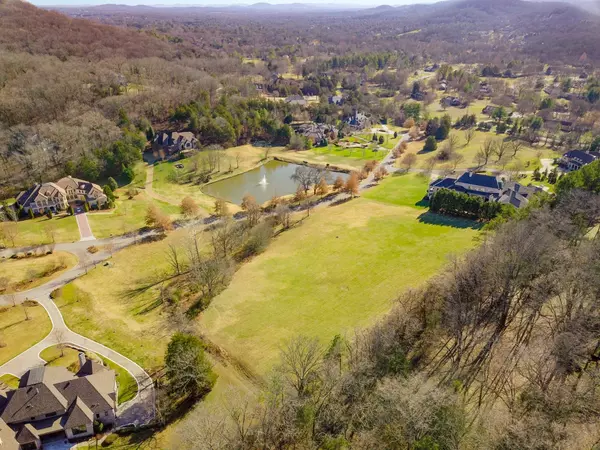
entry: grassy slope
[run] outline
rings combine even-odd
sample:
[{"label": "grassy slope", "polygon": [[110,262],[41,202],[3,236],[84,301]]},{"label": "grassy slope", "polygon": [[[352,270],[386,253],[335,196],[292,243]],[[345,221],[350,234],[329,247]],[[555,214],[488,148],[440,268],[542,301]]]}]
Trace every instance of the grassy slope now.
[{"label": "grassy slope", "polygon": [[[273,365],[281,344],[295,335],[304,334],[328,341],[337,333],[350,333],[357,327],[364,327],[387,311],[398,294],[407,288],[418,285],[436,272],[446,261],[449,254],[463,251],[473,246],[473,238],[477,233],[470,223],[430,216],[423,208],[413,206],[423,197],[423,181],[412,177],[390,179],[369,194],[370,199],[363,198],[342,206],[318,211],[303,225],[280,236],[265,253],[240,269],[229,288],[214,300],[202,319],[202,330],[215,342],[264,375]],[[420,188],[402,189],[414,182],[418,183]],[[393,204],[387,203],[395,196]]]},{"label": "grassy slope", "polygon": [[[134,398],[137,392],[137,384],[133,376],[120,366],[107,359],[100,357],[105,364],[115,371],[118,388],[118,400],[119,404],[124,403]],[[46,361],[49,366],[60,366],[65,367],[76,372],[79,368],[78,357],[79,351],[70,347],[64,348],[62,357],[60,349],[56,346],[46,348],[39,356]]]},{"label": "grassy slope", "polygon": [[[0,364],[3,364],[39,342],[50,333],[52,327],[51,322],[46,312],[43,307],[36,304],[36,306],[27,307],[23,306],[9,307],[0,309],[0,341],[5,345],[0,348]],[[25,320],[25,314],[24,309],[26,307],[30,320]]]},{"label": "grassy slope", "polygon": [[[55,278],[63,272],[75,266],[78,261],[77,257],[71,253],[57,251],[52,254],[34,258],[12,259],[0,261],[0,272],[2,276],[7,278],[9,283],[9,288],[6,293],[30,289],[43,284]],[[67,267],[49,276],[40,277],[40,275],[48,270],[64,265]]]}]

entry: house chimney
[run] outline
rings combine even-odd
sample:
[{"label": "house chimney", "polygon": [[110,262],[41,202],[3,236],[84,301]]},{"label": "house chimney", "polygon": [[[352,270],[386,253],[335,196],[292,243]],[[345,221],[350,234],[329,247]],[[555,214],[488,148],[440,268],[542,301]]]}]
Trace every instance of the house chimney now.
[{"label": "house chimney", "polygon": [[80,366],[80,370],[83,367],[86,361],[86,357],[84,352],[80,352],[78,355],[79,362]]}]

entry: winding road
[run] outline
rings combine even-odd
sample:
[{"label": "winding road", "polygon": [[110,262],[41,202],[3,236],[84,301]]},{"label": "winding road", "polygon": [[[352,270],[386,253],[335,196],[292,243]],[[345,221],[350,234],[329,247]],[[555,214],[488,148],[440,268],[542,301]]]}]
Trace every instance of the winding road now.
[{"label": "winding road", "polygon": [[[79,349],[91,351],[114,362],[124,368],[135,378],[138,388],[136,397],[118,407],[118,426],[134,423],[139,425],[149,423],[154,417],[155,393],[152,379],[139,365],[115,351],[101,344],[74,332],[68,328],[60,311],[50,296],[53,291],[86,274],[88,270],[109,258],[113,252],[133,244],[147,236],[153,235],[153,231],[142,234],[118,237],[102,240],[94,240],[93,245],[105,249],[91,255],[87,250],[91,243],[83,241],[72,243],[57,244],[54,249],[72,253],[79,258],[78,264],[55,279],[37,288],[11,295],[0,296],[0,305],[20,304],[27,300],[35,300],[46,309],[52,323],[52,330],[44,339],[0,367],[0,374],[9,374],[19,377],[32,368],[45,364],[39,355],[46,348],[60,343],[69,345]],[[0,258],[6,258],[17,252],[27,251],[31,248],[0,250]]]}]

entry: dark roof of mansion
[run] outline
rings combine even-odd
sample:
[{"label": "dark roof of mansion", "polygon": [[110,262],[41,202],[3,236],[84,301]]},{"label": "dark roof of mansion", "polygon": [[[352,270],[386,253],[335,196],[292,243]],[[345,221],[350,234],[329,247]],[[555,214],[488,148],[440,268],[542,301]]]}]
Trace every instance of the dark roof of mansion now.
[{"label": "dark roof of mansion", "polygon": [[115,372],[97,364],[84,365],[82,369],[87,375],[76,376],[62,367],[40,367],[30,370],[22,377],[19,388],[8,392],[6,404],[0,416],[8,425],[31,422],[37,427],[38,422],[33,422],[31,418],[50,417],[55,413],[68,421],[71,414],[75,414],[73,419],[78,421],[81,417],[96,413],[103,412],[115,408],[116,399],[115,386]]},{"label": "dark roof of mansion", "polygon": [[579,150],[571,150],[562,156],[567,159],[572,159],[580,161],[584,164],[589,164],[595,161],[599,157],[593,154],[597,152],[586,152]]},{"label": "dark roof of mansion", "polygon": [[456,183],[462,183],[474,185],[498,190],[502,189],[502,182],[497,176],[493,176],[471,172],[464,172],[456,181]]}]

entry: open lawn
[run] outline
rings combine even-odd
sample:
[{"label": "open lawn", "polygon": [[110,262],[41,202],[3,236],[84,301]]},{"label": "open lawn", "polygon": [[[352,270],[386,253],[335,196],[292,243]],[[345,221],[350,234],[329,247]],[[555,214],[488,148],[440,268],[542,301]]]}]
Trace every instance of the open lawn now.
[{"label": "open lawn", "polygon": [[[162,163],[155,165],[154,170],[153,190],[158,194],[167,198],[178,205],[183,198],[188,196],[194,199],[205,210],[212,212],[214,208],[215,199],[201,191],[203,185],[196,182],[192,158],[182,160]],[[221,163],[221,171],[212,174],[211,182],[241,173],[256,167],[262,163],[267,155],[273,156],[282,151],[282,147],[265,148],[247,145],[230,148],[224,151],[224,157]],[[180,164],[184,168],[176,168]],[[232,209],[236,208],[232,204]]]},{"label": "open lawn", "polygon": [[[137,384],[132,375],[120,366],[109,360],[92,353],[87,353],[88,358],[101,362],[108,367],[115,371],[118,388],[118,404],[124,403],[134,398],[137,392]],[[79,350],[68,347],[61,350],[58,346],[47,347],[39,356],[46,361],[48,366],[61,366],[66,368],[75,373],[79,370],[79,362],[78,358]]]},{"label": "open lawn", "polygon": [[44,308],[36,303],[27,303],[27,304],[10,307],[4,307],[0,308],[0,341],[3,345],[0,348],[0,365],[5,363],[37,343],[49,334],[52,328],[51,322]]},{"label": "open lawn", "polygon": [[490,120],[489,116],[482,112],[485,107],[491,104],[491,101],[487,100],[478,100],[474,101],[466,108],[449,107],[444,110],[439,103],[442,98],[446,96],[450,96],[452,94],[446,94],[443,92],[438,92],[436,100],[431,104],[425,107],[425,111],[432,117],[442,117],[447,114],[451,117],[453,123],[465,115],[475,114],[477,117],[477,122]]},{"label": "open lawn", "polygon": [[[228,289],[216,298],[201,318],[201,330],[214,342],[261,374],[266,374],[277,361],[280,345],[299,334],[317,337],[326,344],[338,333],[351,335],[355,328],[367,326],[388,311],[396,297],[407,288],[418,286],[442,267],[450,254],[459,254],[474,246],[474,238],[478,233],[474,223],[446,218],[428,213],[424,208],[414,206],[424,194],[422,180],[389,178],[372,195],[377,201],[365,197],[337,207],[318,210],[302,225],[281,235],[264,254],[257,257],[238,271]],[[416,180],[420,188],[402,190],[403,184]]]},{"label": "open lawn", "polygon": [[3,387],[10,389],[17,389],[19,386],[20,379],[17,377],[13,375],[7,374],[0,376],[0,388]]},{"label": "open lawn", "polygon": [[145,219],[148,208],[151,204],[155,204],[165,213],[169,215],[174,219],[179,215],[179,207],[172,205],[150,198],[143,190],[139,190],[139,193],[131,199],[128,198],[127,192],[127,188],[121,188],[116,191],[117,198],[115,204],[115,208],[111,210],[96,211],[88,213],[88,219],[94,236],[99,239],[124,234],[145,227]]},{"label": "open lawn", "polygon": [[[530,147],[525,144],[513,159],[510,148],[500,163],[496,155],[491,156],[486,167],[493,169],[505,169],[510,170],[514,168],[517,160],[521,171],[532,171],[536,168],[541,167],[540,158],[554,158],[559,155],[552,150],[542,146]],[[506,139],[507,135],[497,135],[494,133],[476,131],[475,135],[469,144],[466,143],[465,132],[461,130],[453,130],[450,132],[458,137],[458,145],[455,151],[463,157],[462,161],[458,164],[457,169],[475,168],[477,165],[475,158],[483,143],[488,139],[499,140]],[[407,151],[413,153],[417,154],[417,163],[415,167],[424,168],[427,162],[431,157],[435,157],[443,146],[445,142],[438,142],[438,151],[423,153],[424,140],[408,142]],[[439,161],[438,166],[442,166],[450,163]]]},{"label": "open lawn", "polygon": [[[0,294],[5,293],[9,293],[27,290],[43,284],[55,278],[63,272],[75,266],[78,261],[77,257],[71,253],[57,251],[52,254],[38,257],[31,257],[19,259],[14,259],[0,260],[0,277],[5,279],[0,285]],[[6,282],[6,290],[5,287],[3,282]]]},{"label": "open lawn", "polygon": [[[18,232],[15,238],[14,247],[21,247],[48,244],[52,242],[52,235],[54,235],[55,242],[73,242],[78,241],[80,237],[75,217],[66,215],[54,216],[51,220],[44,216],[32,219],[25,219],[18,222]],[[6,238],[3,241],[6,246],[13,247],[13,242]]]}]

